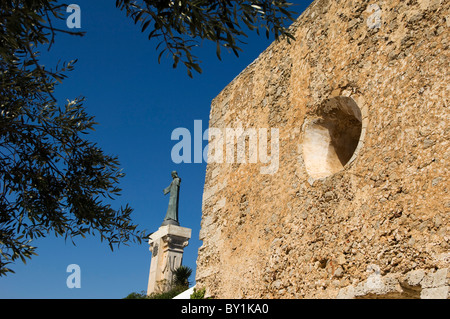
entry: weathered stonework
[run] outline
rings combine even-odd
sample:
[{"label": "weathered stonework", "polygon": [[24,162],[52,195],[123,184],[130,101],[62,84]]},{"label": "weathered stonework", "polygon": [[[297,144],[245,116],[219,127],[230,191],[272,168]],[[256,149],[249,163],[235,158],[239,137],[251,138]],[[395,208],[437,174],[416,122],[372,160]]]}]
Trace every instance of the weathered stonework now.
[{"label": "weathered stonework", "polygon": [[[440,285],[427,284],[424,278],[430,274],[446,272],[450,262],[449,239],[450,186],[448,181],[450,131],[448,106],[449,88],[449,52],[450,2],[435,0],[336,1],[316,0],[292,26],[297,40],[290,45],[283,41],[274,43],[225,88],[212,102],[209,127],[279,128],[279,168],[273,175],[260,173],[261,164],[208,163],[203,198],[203,212],[200,237],[203,241],[197,261],[197,287],[206,287],[207,295],[219,298],[306,298],[413,297],[448,296],[448,278]],[[352,114],[340,108],[326,108],[334,99],[356,104],[360,114]],[[334,130],[344,116],[355,130],[346,137]],[[375,269],[384,290],[366,286],[374,280]],[[416,284],[405,284],[417,272],[424,275]],[[352,145],[343,157],[338,153],[347,142]],[[322,171],[316,161],[328,163],[329,169]]]}]

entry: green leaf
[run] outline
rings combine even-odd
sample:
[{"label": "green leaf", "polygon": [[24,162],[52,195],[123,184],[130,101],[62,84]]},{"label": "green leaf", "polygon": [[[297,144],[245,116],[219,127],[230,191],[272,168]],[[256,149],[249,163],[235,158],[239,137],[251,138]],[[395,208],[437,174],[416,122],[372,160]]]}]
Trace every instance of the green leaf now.
[{"label": "green leaf", "polygon": [[216,54],[219,60],[221,60],[221,59],[220,52],[221,54],[220,44],[218,41],[216,44]]},{"label": "green leaf", "polygon": [[149,20],[147,21],[143,24],[142,29],[141,31],[144,32],[147,28],[151,21]]},{"label": "green leaf", "polygon": [[199,65],[200,64],[194,63],[193,62],[192,66],[194,69],[196,71],[201,74],[202,72],[202,70]]}]

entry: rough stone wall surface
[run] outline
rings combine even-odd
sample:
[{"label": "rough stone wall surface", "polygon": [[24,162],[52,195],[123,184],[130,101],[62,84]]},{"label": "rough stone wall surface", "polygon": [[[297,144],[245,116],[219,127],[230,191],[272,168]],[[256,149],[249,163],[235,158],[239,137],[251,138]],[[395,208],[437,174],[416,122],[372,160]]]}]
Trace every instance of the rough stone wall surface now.
[{"label": "rough stone wall surface", "polygon": [[[270,174],[261,174],[262,163],[208,163],[205,181],[200,239],[204,241],[199,250],[196,279],[198,287],[206,287],[207,295],[222,298],[349,298],[378,296],[419,297],[448,296],[447,269],[450,265],[449,234],[450,199],[449,192],[450,125],[448,108],[449,86],[449,55],[450,1],[426,0],[344,1],[316,0],[292,26],[297,40],[290,45],[284,41],[274,43],[240,74],[213,100],[210,115],[210,128],[279,128],[279,168]],[[306,168],[304,152],[305,124],[307,120],[319,117],[325,104],[335,97],[350,97],[360,109],[361,137],[352,160],[339,171],[324,178],[313,178]],[[441,277],[439,285],[433,285],[434,275]]]}]

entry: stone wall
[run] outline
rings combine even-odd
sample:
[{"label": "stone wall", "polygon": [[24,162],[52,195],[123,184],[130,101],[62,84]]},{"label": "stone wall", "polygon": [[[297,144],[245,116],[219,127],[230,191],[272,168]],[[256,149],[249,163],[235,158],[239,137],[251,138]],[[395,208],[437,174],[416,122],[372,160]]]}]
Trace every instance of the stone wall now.
[{"label": "stone wall", "polygon": [[[449,88],[449,1],[427,0],[344,1],[316,0],[291,27],[297,40],[290,45],[284,41],[274,43],[226,87],[212,102],[209,128],[278,128],[279,136],[269,135],[269,144],[274,137],[279,148],[279,165],[268,174],[260,173],[264,163],[208,163],[203,198],[203,207],[200,237],[203,241],[197,261],[197,287],[206,287],[207,295],[219,298],[301,298],[414,297],[430,297],[438,289],[444,298],[448,296],[447,268],[450,263],[449,239],[450,185],[448,180],[450,131],[448,106]],[[433,273],[445,278],[433,287]],[[378,286],[366,285],[377,281]]]}]

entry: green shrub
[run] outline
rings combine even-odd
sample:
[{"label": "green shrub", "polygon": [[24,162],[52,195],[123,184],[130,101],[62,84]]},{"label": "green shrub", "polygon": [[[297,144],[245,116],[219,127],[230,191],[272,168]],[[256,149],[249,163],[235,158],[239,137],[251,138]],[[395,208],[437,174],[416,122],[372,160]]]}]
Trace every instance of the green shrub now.
[{"label": "green shrub", "polygon": [[[181,266],[174,271],[174,279],[173,283],[174,287],[169,290],[169,291],[161,293],[154,293],[147,297],[146,291],[142,291],[141,293],[133,292],[123,299],[171,299],[181,293],[188,289],[190,284],[189,279],[192,273],[192,269],[185,266]],[[163,281],[163,286],[168,282]],[[202,299],[201,297],[197,299]]]},{"label": "green shrub", "polygon": [[181,266],[175,270],[174,273],[174,285],[177,286],[184,286],[189,287],[190,283],[189,281],[189,277],[191,276],[193,270],[189,267],[185,266]]},{"label": "green shrub", "polygon": [[172,299],[176,296],[188,289],[188,287],[179,285],[181,286],[176,286],[168,291],[167,292],[159,293],[155,293],[148,296],[148,299]]},{"label": "green shrub", "polygon": [[122,299],[147,299],[147,296],[145,291],[141,291],[141,293],[133,292],[129,294],[129,295]]},{"label": "green shrub", "polygon": [[194,292],[191,294],[190,299],[204,299],[205,294],[206,290],[205,288],[198,289],[194,288]]},{"label": "green shrub", "polygon": [[159,293],[154,293],[148,296],[147,295],[145,291],[140,292],[142,293],[133,292],[124,298],[122,299],[171,299],[188,289],[188,287],[179,285],[181,286],[176,286],[168,291],[167,292]]}]

